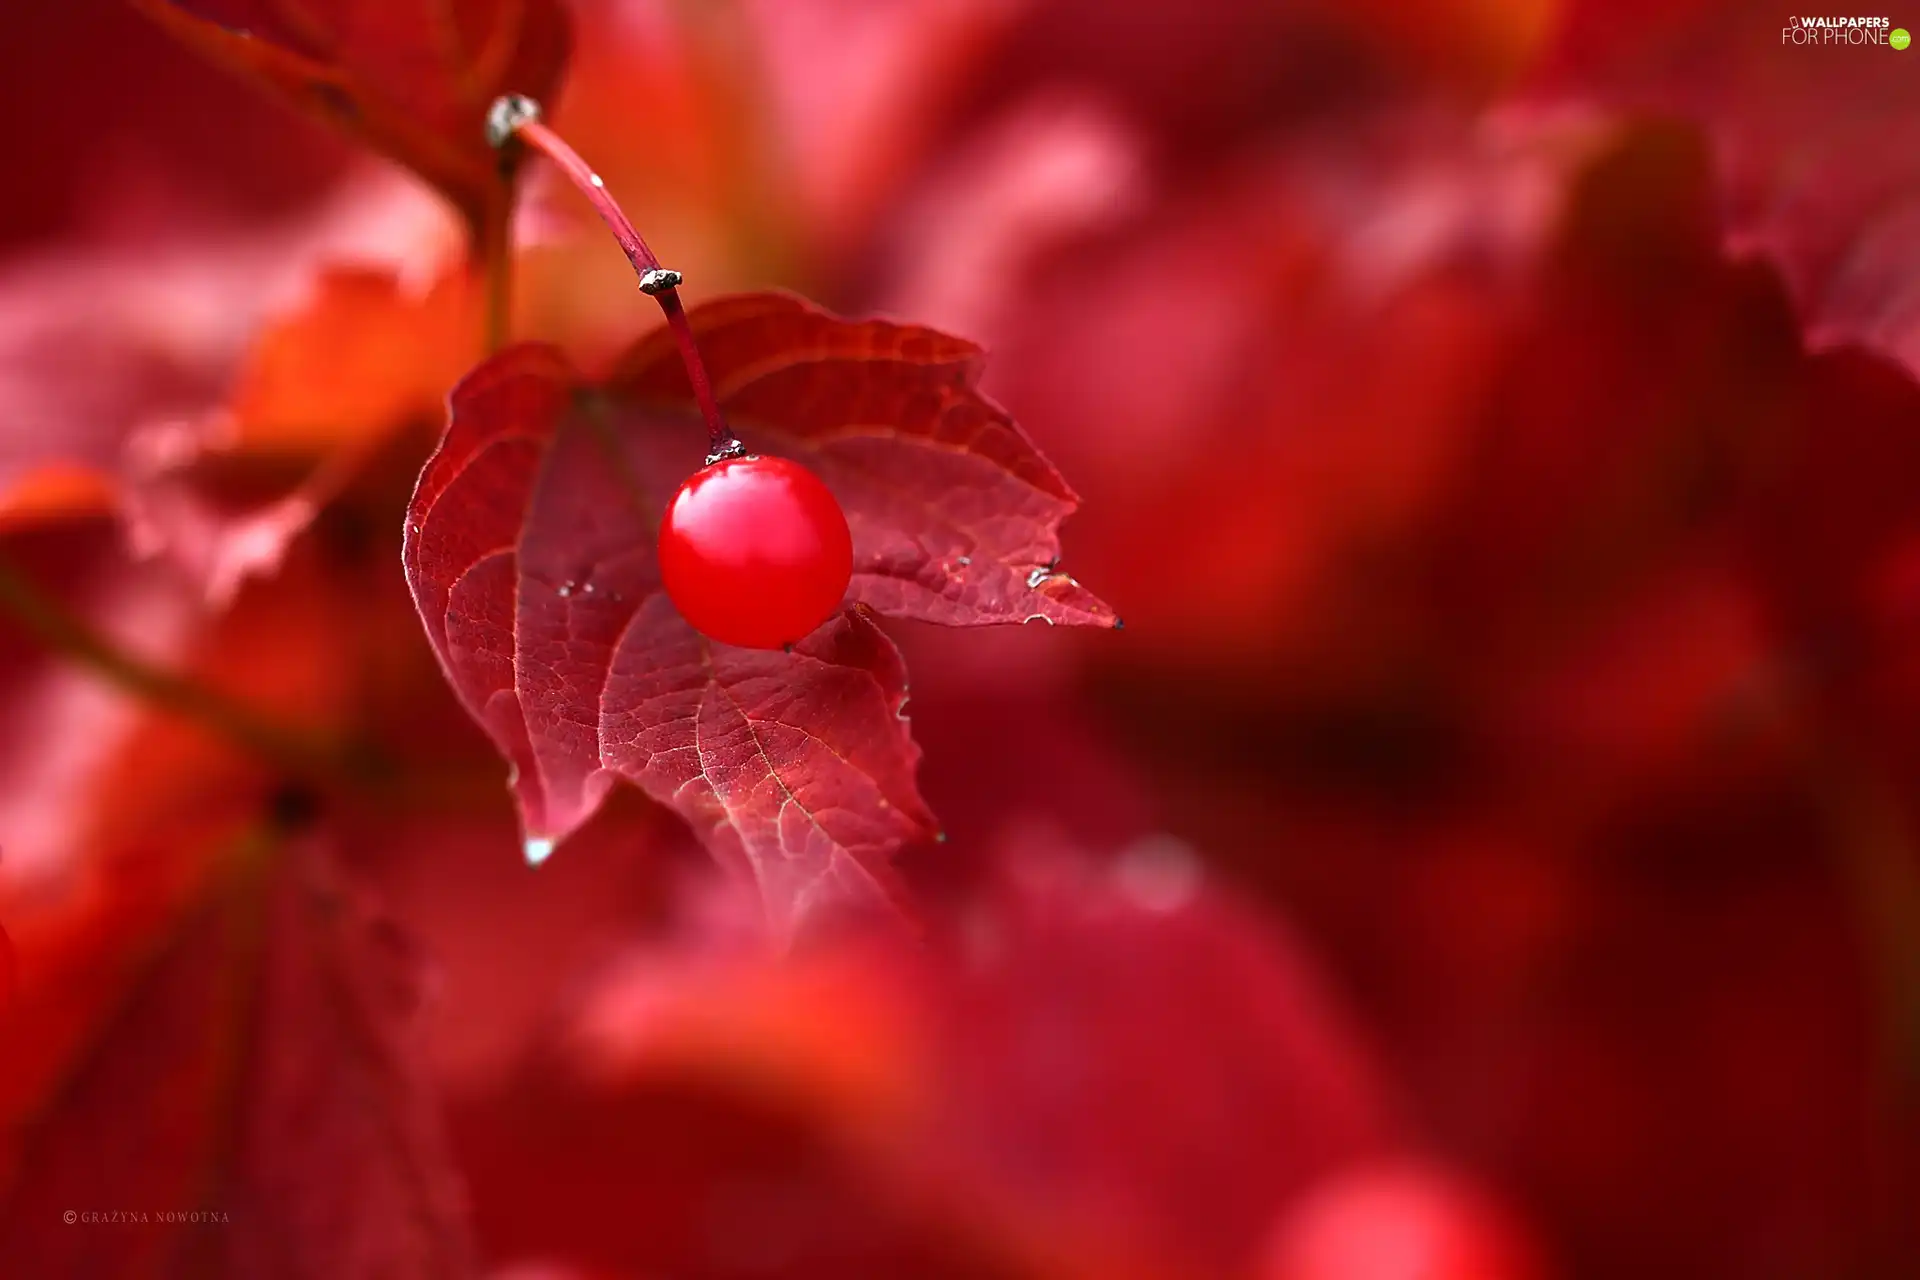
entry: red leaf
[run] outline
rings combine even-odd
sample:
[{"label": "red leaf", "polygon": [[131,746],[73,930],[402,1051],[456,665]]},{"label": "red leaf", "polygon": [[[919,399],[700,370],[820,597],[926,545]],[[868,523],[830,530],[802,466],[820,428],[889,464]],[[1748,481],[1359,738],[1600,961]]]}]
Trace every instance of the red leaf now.
[{"label": "red leaf", "polygon": [[231,225],[289,214],[314,199],[342,175],[352,156],[348,147],[277,112],[264,112],[246,87],[217,73],[121,0],[63,0],[59,4],[11,5],[6,16],[7,41],[0,49],[0,116],[33,119],[33,128],[18,130],[8,150],[8,199],[0,214],[0,243],[13,250],[56,237],[87,237],[119,231],[150,243],[157,227],[188,214]]},{"label": "red leaf", "polygon": [[[438,412],[438,394],[426,398],[419,385],[435,373],[450,379],[479,329],[455,316],[451,285],[416,301],[392,286],[383,316],[373,300],[345,296],[351,271],[366,280],[355,293],[372,294],[377,279],[404,260],[441,257],[448,228],[432,198],[395,174],[343,186],[339,202],[283,223],[216,227],[188,220],[164,221],[165,208],[134,204],[129,216],[154,217],[138,243],[106,237],[60,241],[0,268],[0,446],[0,520],[13,523],[102,509],[184,455],[230,443],[291,451],[365,434],[390,424],[339,420],[383,405]],[[422,365],[379,359],[365,350],[383,336],[372,327],[405,333]],[[322,362],[299,353],[323,341],[334,381],[324,399],[313,395]],[[353,387],[339,385],[341,357],[355,361]],[[352,269],[325,265],[338,259],[362,264]]]},{"label": "red leaf", "polygon": [[[782,1276],[906,1275],[1147,1278],[1248,1275],[1275,1212],[1323,1176],[1400,1137],[1372,1067],[1291,936],[1245,909],[1184,857],[1140,848],[1104,872],[1043,836],[1008,850],[1015,871],[968,904],[957,932],[920,947],[894,937],[837,938],[790,958],[666,949],[633,953],[586,989],[580,1007],[473,1116],[462,1146],[476,1151],[475,1198],[481,1220],[526,1253],[650,1274],[725,1275],[736,1232],[781,1242]],[[948,1266],[885,1267],[851,1251],[905,1238],[935,1245]],[[576,1135],[591,1133],[594,1156],[583,1167]],[[832,1160],[804,1155],[818,1143]]]},{"label": "red leaf", "polygon": [[1712,142],[1724,181],[1727,230],[1735,248],[1758,248],[1779,262],[1803,309],[1813,344],[1860,339],[1920,370],[1920,281],[1911,249],[1920,221],[1920,162],[1908,148],[1889,146],[1886,121],[1911,118],[1920,105],[1920,79],[1913,76],[1912,52],[1897,52],[1884,44],[1792,43],[1799,19],[1784,9],[1737,0],[1689,0],[1683,3],[1570,5],[1555,52],[1540,74],[1539,92],[1551,98],[1684,115],[1700,124]]},{"label": "red leaf", "polygon": [[618,775],[686,817],[720,860],[755,878],[777,927],[790,927],[821,902],[871,902],[892,896],[888,858],[903,842],[932,833],[932,821],[912,781],[918,754],[900,712],[906,694],[905,669],[890,642],[859,612],[837,616],[789,653],[746,651],[710,643],[682,623],[660,589],[653,546],[659,502],[681,476],[644,469],[638,454],[648,431],[681,430],[681,423],[637,416],[619,435],[608,429],[605,401],[587,393],[557,350],[523,345],[487,362],[454,391],[449,432],[423,473],[410,509],[405,555],[408,577],[429,635],[457,692],[512,764],[530,858],[540,858],[595,810]]},{"label": "red leaf", "polygon": [[[470,1254],[454,1180],[412,1047],[413,968],[388,931],[341,881],[320,838],[290,832],[305,819],[271,769],[190,718],[145,710],[95,688],[76,700],[73,685],[98,682],[55,657],[9,653],[3,666],[12,708],[0,746],[8,839],[0,905],[19,944],[20,994],[0,1016],[0,1252],[9,1274],[141,1277],[435,1277],[467,1274]],[[8,560],[53,567],[15,573],[13,607],[30,579],[109,635],[195,680],[318,743],[360,686],[339,664],[343,592],[333,586],[312,546],[216,620],[200,614],[189,586],[126,567],[113,528],[98,521],[8,539]],[[146,1213],[146,1222],[65,1222],[64,1213]],[[169,1222],[156,1215],[199,1211],[225,1219]]]},{"label": "red leaf", "polygon": [[[791,296],[755,293],[706,304],[691,315],[723,409],[747,443],[802,460],[828,483],[845,507],[855,540],[854,599],[882,614],[955,625],[1042,621],[1075,625],[1118,626],[1113,610],[1055,567],[1059,558],[1058,525],[1079,504],[1076,495],[1008,415],[976,389],[984,353],[977,346],[933,330],[877,320],[846,322]],[[635,345],[610,379],[610,390],[627,402],[661,409],[691,403],[686,380],[670,335],[663,330]],[[697,433],[685,428],[676,434],[680,454],[693,459]]]},{"label": "red leaf", "polygon": [[[903,717],[906,673],[893,647],[860,609],[840,615],[788,654],[749,652],[707,642],[684,624],[660,591],[653,548],[660,506],[700,460],[701,433],[668,338],[657,334],[635,346],[604,390],[588,389],[554,348],[522,346],[486,362],[453,393],[451,424],[411,503],[405,561],[417,605],[454,687],[512,764],[530,857],[542,857],[592,813],[618,775],[684,815],[723,863],[752,874],[780,932],[825,903],[873,902],[892,894],[888,860],[901,843],[931,833],[933,822],[912,781],[918,755]],[[1007,416],[973,390],[978,349],[927,329],[839,320],[794,298],[753,295],[717,302],[693,312],[719,396],[749,444],[803,459],[837,492],[856,537],[853,601],[884,613],[955,624],[1042,620],[1113,625],[1111,610],[1056,571],[1058,523],[1076,503],[1071,491]]]},{"label": "red leaf", "polygon": [[[230,1277],[451,1277],[469,1274],[471,1261],[458,1185],[441,1145],[403,1034],[414,1002],[408,969],[378,925],[350,905],[320,849],[309,841],[285,846],[257,829],[233,842],[195,900],[163,927],[157,950],[107,951],[124,988],[54,1094],[37,1103],[0,1149],[0,1252],[25,1274]],[[38,988],[26,1014],[59,1019],[63,983]],[[105,957],[83,951],[60,977],[84,982]],[[129,1219],[75,1222],[65,1214],[117,1211]]]},{"label": "red leaf", "polygon": [[504,216],[505,202],[498,157],[485,137],[485,114],[494,98],[511,90],[544,99],[557,87],[572,42],[567,13],[557,0],[341,0],[313,7],[300,0],[131,0],[136,6],[190,47],[415,170],[445,193],[478,228]]},{"label": "red leaf", "polygon": [[[320,266],[305,304],[273,319],[262,329],[241,366],[218,427],[175,433],[168,449],[129,449],[120,497],[131,544],[142,553],[160,551],[206,588],[211,603],[226,604],[245,580],[277,570],[291,543],[403,427],[424,426],[438,418],[446,391],[479,346],[464,273],[450,273],[416,296],[389,269],[328,264]],[[309,456],[317,460],[311,472],[292,490],[238,504],[222,500],[204,474],[223,463],[240,465]],[[165,437],[155,429],[141,438],[149,447]]]}]

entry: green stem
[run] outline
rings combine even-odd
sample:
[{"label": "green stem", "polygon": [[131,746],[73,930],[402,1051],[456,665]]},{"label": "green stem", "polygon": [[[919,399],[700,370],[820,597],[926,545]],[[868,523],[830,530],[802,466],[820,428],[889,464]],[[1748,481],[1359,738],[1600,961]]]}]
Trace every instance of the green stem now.
[{"label": "green stem", "polygon": [[80,664],[137,699],[201,725],[246,751],[293,776],[315,780],[367,780],[374,772],[372,762],[277,723],[243,703],[185,677],[154,666],[118,648],[51,599],[14,567],[0,560],[0,614],[10,618],[51,651]]}]

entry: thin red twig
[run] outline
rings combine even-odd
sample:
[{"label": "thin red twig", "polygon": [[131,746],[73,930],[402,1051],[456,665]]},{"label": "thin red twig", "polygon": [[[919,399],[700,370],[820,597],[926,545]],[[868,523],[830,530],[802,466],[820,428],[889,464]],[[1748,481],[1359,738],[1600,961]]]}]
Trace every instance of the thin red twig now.
[{"label": "thin red twig", "polygon": [[516,139],[552,162],[591,203],[611,231],[635,271],[643,290],[655,298],[676,341],[690,384],[708,430],[711,460],[739,454],[741,444],[722,418],[685,309],[677,293],[678,273],[664,268],[593,169],[566,142],[539,120],[537,105],[523,99],[503,99],[496,105],[495,118],[505,123],[497,132]]}]

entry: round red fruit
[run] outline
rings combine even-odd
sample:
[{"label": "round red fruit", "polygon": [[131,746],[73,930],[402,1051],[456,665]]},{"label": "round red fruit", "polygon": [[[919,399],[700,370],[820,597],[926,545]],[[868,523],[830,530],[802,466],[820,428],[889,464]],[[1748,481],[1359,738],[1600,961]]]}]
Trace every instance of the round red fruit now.
[{"label": "round red fruit", "polygon": [[688,477],[668,505],[658,541],[663,586],[685,621],[711,639],[743,648],[778,648],[802,639],[841,607],[851,575],[852,545],[846,517],[830,491],[811,471],[783,457],[747,456],[720,461]]}]

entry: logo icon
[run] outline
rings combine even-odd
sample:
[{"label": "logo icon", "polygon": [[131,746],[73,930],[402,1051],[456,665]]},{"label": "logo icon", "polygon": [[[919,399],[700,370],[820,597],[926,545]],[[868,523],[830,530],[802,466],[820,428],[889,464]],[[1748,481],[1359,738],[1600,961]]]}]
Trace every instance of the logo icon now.
[{"label": "logo icon", "polygon": [[1905,28],[1895,28],[1888,34],[1888,43],[1896,50],[1904,50],[1908,48],[1911,41],[1909,33]]}]

